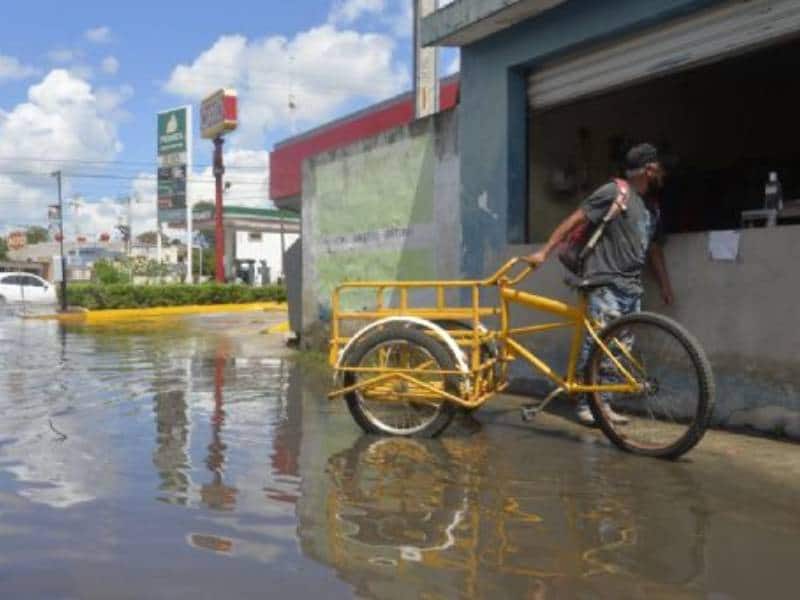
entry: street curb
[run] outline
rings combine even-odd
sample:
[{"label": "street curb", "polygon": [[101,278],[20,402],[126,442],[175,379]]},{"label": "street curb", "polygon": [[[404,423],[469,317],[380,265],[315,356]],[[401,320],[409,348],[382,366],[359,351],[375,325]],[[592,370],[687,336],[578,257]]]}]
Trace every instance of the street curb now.
[{"label": "street curb", "polygon": [[222,313],[231,313],[265,311],[283,311],[287,309],[286,304],[273,302],[262,302],[260,303],[235,304],[201,305],[177,306],[148,308],[101,310],[61,314],[38,315],[26,318],[37,320],[55,320],[65,323],[95,324],[153,318]]}]

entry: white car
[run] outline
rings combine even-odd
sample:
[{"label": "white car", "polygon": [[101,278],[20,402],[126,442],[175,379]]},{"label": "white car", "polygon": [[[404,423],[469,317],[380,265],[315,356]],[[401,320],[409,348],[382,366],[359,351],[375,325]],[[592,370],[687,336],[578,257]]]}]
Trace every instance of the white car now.
[{"label": "white car", "polygon": [[57,304],[57,294],[54,286],[40,277],[32,274],[17,272],[0,273],[0,305],[7,303],[20,303]]}]

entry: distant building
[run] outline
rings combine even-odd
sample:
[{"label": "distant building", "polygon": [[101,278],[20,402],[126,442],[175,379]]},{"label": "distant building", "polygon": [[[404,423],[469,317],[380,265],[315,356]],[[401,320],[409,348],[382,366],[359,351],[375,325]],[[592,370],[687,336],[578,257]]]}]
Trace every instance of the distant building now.
[{"label": "distant building", "polygon": [[[254,208],[235,206],[225,206],[223,210],[223,224],[225,240],[225,270],[227,278],[231,280],[238,278],[251,283],[260,284],[285,278],[283,258],[283,252],[296,242],[300,234],[300,219],[296,213],[284,210]],[[214,232],[214,217],[214,209],[194,212],[194,231]]]}]

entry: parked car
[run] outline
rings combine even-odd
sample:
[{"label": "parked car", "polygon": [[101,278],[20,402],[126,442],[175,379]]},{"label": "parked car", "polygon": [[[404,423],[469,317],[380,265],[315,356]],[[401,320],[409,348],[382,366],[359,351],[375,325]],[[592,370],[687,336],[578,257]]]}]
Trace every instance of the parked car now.
[{"label": "parked car", "polygon": [[11,303],[20,303],[53,304],[57,303],[57,294],[54,286],[40,277],[32,274],[17,272],[0,273],[0,304]]}]

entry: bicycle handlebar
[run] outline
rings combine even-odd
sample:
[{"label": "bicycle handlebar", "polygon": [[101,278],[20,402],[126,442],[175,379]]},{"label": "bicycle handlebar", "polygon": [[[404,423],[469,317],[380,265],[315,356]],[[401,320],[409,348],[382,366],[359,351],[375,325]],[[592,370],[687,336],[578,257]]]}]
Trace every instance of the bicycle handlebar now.
[{"label": "bicycle handlebar", "polygon": [[505,285],[513,286],[518,284],[535,270],[535,267],[520,257],[515,257],[506,262],[498,271],[480,283],[485,286],[492,286],[497,284],[516,266],[520,263],[525,262],[526,266],[518,275],[504,282]]}]

